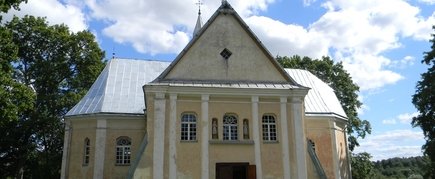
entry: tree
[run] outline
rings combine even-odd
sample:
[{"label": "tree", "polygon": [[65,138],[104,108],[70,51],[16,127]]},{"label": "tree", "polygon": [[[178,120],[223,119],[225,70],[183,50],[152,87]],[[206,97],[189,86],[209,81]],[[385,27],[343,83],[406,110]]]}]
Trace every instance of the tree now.
[{"label": "tree", "polygon": [[364,153],[352,154],[351,158],[352,172],[352,178],[355,179],[369,179],[374,178],[375,174],[374,171],[375,171],[373,163],[370,160],[372,157],[369,153],[363,152]]},{"label": "tree", "polygon": [[4,12],[4,13],[8,12],[9,9],[12,8],[19,10],[19,7],[20,3],[24,2],[27,3],[27,0],[1,0],[0,3],[0,12]]},{"label": "tree", "polygon": [[366,135],[371,133],[371,127],[369,121],[359,119],[357,112],[357,109],[361,107],[362,104],[358,99],[359,86],[353,82],[350,75],[343,67],[342,62],[336,63],[328,57],[324,57],[320,60],[313,60],[307,56],[302,58],[296,55],[291,57],[277,57],[278,62],[285,68],[293,68],[304,69],[309,71],[333,88],[335,93],[341,104],[349,120],[349,124],[347,127],[349,149],[353,151],[354,147],[359,145],[357,138],[364,138]]},{"label": "tree", "polygon": [[[424,53],[424,58],[421,62],[429,66],[428,71],[422,74],[421,75],[421,80],[417,82],[415,95],[413,95],[412,102],[419,112],[418,116],[413,118],[411,124],[415,127],[419,126],[422,130],[426,140],[426,143],[422,147],[425,155],[429,156],[431,163],[431,170],[429,174],[432,178],[435,178],[435,105],[434,107],[435,101],[435,34],[431,34],[433,38],[429,41],[432,42],[431,51]],[[434,31],[435,30],[435,26],[433,26]]]},{"label": "tree", "polygon": [[[93,35],[88,31],[73,33],[64,25],[57,25],[49,26],[45,19],[31,16],[26,16],[21,19],[15,17],[9,22],[3,25],[1,33],[9,34],[10,43],[16,50],[16,56],[11,56],[6,53],[5,59],[14,59],[5,62],[9,67],[9,71],[14,81],[29,89],[34,98],[26,100],[22,99],[16,99],[18,106],[29,101],[33,106],[26,106],[28,110],[20,116],[19,120],[10,120],[16,122],[1,126],[0,131],[3,139],[12,139],[0,150],[0,158],[1,166],[5,172],[0,172],[0,178],[20,175],[24,170],[24,178],[58,178],[61,164],[63,141],[63,115],[77,103],[90,87],[104,67],[103,57],[104,53],[97,44]],[[17,136],[21,137],[20,143],[11,142]],[[9,108],[6,112],[13,113]],[[3,160],[6,155],[9,160]]]},{"label": "tree", "polygon": [[18,177],[22,172],[19,163],[22,163],[23,159],[22,153],[27,153],[27,150],[33,148],[26,145],[29,143],[30,135],[26,129],[28,126],[28,115],[33,108],[35,96],[32,90],[27,86],[13,78],[13,68],[12,63],[15,63],[17,55],[18,49],[12,40],[12,33],[7,29],[3,27],[0,27],[0,137],[0,178],[5,178],[5,176],[13,176]]}]

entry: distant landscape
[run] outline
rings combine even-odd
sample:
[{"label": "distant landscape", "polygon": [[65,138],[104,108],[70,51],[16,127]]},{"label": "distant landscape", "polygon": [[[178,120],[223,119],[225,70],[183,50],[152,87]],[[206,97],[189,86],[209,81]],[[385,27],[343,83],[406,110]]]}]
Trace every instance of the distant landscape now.
[{"label": "distant landscape", "polygon": [[429,166],[429,157],[417,156],[417,157],[401,158],[397,158],[399,157],[373,162],[375,170],[375,178],[382,179],[398,179],[407,178],[411,179],[428,178],[423,176],[427,170],[425,167]]}]

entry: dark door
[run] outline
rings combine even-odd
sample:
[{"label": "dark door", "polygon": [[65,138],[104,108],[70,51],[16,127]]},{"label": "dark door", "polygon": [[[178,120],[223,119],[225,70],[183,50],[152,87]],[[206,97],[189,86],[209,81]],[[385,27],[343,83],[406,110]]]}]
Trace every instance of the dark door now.
[{"label": "dark door", "polygon": [[[249,165],[249,163],[216,163],[216,179],[255,179],[255,165]],[[252,172],[253,169],[253,174]]]}]

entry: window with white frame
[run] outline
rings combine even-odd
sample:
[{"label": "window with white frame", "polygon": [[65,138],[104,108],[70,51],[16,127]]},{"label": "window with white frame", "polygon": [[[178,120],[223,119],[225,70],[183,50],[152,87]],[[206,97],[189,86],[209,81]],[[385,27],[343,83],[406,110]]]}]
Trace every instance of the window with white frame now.
[{"label": "window with white frame", "polygon": [[181,140],[184,141],[195,141],[197,132],[196,133],[197,127],[197,120],[195,115],[191,113],[185,113],[187,114],[183,114],[181,118]]},{"label": "window with white frame", "polygon": [[131,139],[128,137],[123,137],[125,136],[117,138],[116,143],[116,164],[119,165],[129,165],[131,160]]},{"label": "window with white frame", "polygon": [[275,117],[272,115],[264,115],[262,118],[263,137],[263,140],[268,141],[275,141],[277,140],[276,123]]},{"label": "window with white frame", "polygon": [[89,138],[85,138],[84,142],[84,146],[83,161],[83,165],[87,165],[89,164],[90,154],[90,142]]},{"label": "window with white frame", "polygon": [[235,115],[229,114],[225,114],[223,120],[223,140],[238,140],[238,136],[237,131],[238,123],[237,118]]}]

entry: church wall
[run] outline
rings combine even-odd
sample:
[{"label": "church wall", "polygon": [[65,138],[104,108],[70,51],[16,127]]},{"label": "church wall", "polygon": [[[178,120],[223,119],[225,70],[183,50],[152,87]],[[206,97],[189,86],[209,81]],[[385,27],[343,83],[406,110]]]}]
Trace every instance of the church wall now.
[{"label": "church wall", "polygon": [[[211,125],[211,119],[216,118],[218,122],[218,139],[212,141],[217,141],[209,145],[209,166],[210,178],[216,178],[216,163],[232,163],[245,162],[251,164],[255,164],[254,146],[252,142],[248,143],[227,143],[223,139],[223,116],[226,114],[233,114],[237,116],[238,124],[238,141],[252,141],[252,126],[251,105],[250,98],[246,97],[232,97],[217,97],[211,96],[209,104],[209,120]],[[250,139],[243,139],[243,120],[246,119],[249,121],[249,128]],[[210,133],[209,139],[212,139],[211,132]],[[211,126],[209,127],[210,131],[212,131]]]},{"label": "church wall", "polygon": [[201,121],[201,101],[200,97],[184,97],[180,96],[177,100],[177,107],[176,140],[177,160],[176,161],[178,174],[176,175],[180,178],[201,178],[201,160],[200,156],[201,152],[201,148],[200,141],[202,140],[200,135],[201,123],[199,122],[197,124],[197,141],[181,141],[180,133],[181,129],[181,116],[185,113],[191,113],[195,114],[197,121]]},{"label": "church wall", "polygon": [[[282,74],[277,71],[275,66],[270,61],[264,52],[250,36],[246,32],[233,16],[230,15],[226,16],[218,16],[215,20],[190,48],[168,75],[167,79],[181,79],[211,80],[252,81],[268,81],[281,82],[286,81]],[[224,59],[219,53],[226,48],[232,52],[232,56],[228,59]]]},{"label": "church wall", "polygon": [[[163,153],[155,152],[156,148],[155,142],[157,133],[163,134],[155,129],[156,118],[155,120],[156,105],[163,105],[155,103],[156,92],[147,92],[147,109],[149,140],[148,146],[144,154],[146,154],[145,169],[139,169],[146,172],[153,178],[168,178],[170,174],[175,174],[179,178],[203,178],[203,157],[204,140],[208,149],[208,154],[206,160],[208,163],[207,173],[211,179],[216,177],[216,163],[237,163],[242,162],[262,168],[260,174],[265,178],[283,178],[285,171],[293,178],[297,178],[301,175],[306,176],[297,164],[298,160],[295,144],[295,130],[286,130],[295,128],[294,117],[303,117],[303,106],[300,100],[292,101],[291,97],[287,98],[283,97],[260,97],[258,104],[258,110],[259,154],[260,160],[256,159],[255,148],[255,143],[253,133],[253,98],[250,96],[216,95],[210,95],[209,98],[202,98],[200,94],[183,94],[171,95],[170,92],[164,95],[164,104],[165,112],[163,117],[165,122],[164,129],[164,144]],[[186,112],[194,114],[197,118],[197,141],[181,141],[180,137],[181,125],[181,115]],[[223,116],[226,114],[233,114],[237,116],[238,124],[238,141],[223,141]],[[275,118],[277,133],[277,141],[268,142],[263,140],[262,125],[262,118],[265,114],[274,116]],[[203,112],[204,99],[208,99],[206,103],[208,104],[208,138],[202,139],[203,127],[202,110]],[[176,116],[175,139],[176,152],[175,155],[170,154],[170,138],[172,130],[171,123],[174,115]],[[289,169],[285,170],[283,158],[283,146],[284,142],[288,144],[288,148],[287,155],[289,159]],[[218,120],[218,139],[212,139],[212,133],[213,129],[212,122],[213,117]],[[163,168],[160,170],[152,167],[156,162],[154,158],[155,155],[163,157]],[[243,128],[243,119],[249,120],[249,139],[244,139]],[[173,115],[171,111],[171,101],[176,101],[176,113]],[[300,132],[304,132],[304,124],[303,119],[299,119]],[[286,116],[287,127],[282,128],[282,120],[281,116]],[[300,111],[295,112],[302,114],[294,115],[293,105],[299,106]],[[284,141],[283,134],[284,129],[287,133],[287,141]],[[300,149],[299,154],[306,155],[305,146],[304,149]],[[155,176],[152,172],[161,172],[163,176]],[[176,166],[177,171],[171,171],[170,166]],[[281,114],[281,110],[285,110],[287,114]],[[175,156],[175,161],[170,158]],[[309,168],[307,172],[313,172]],[[301,134],[304,139],[305,134]]]},{"label": "church wall", "polygon": [[[279,98],[260,98],[259,107],[259,125],[261,148],[261,154],[262,154],[261,158],[264,178],[281,178],[283,175],[283,161],[282,150],[282,144],[283,140],[282,135],[283,131],[281,129],[281,125],[280,103]],[[275,116],[277,132],[277,141],[264,141],[262,137],[262,119],[263,115],[270,115]],[[288,130],[289,134],[289,139],[294,138]],[[289,110],[287,113],[287,120],[290,113]]]},{"label": "church wall", "polygon": [[[143,115],[137,119],[111,119],[107,120],[106,146],[105,155],[106,153],[104,164],[105,162],[104,174],[105,178],[125,178],[128,172],[129,167],[137,156],[137,151],[142,141],[143,137],[145,133],[145,121]],[[116,165],[116,142],[117,138],[122,136],[129,137],[131,140],[131,160],[130,165]]]},{"label": "church wall", "polygon": [[155,94],[151,93],[149,94],[145,94],[146,96],[145,100],[146,100],[147,111],[146,128],[148,136],[148,143],[143,154],[144,155],[143,160],[141,160],[139,165],[139,169],[136,169],[135,174],[139,177],[143,177],[149,179],[151,179],[153,175],[153,171],[152,167],[153,163],[154,139],[154,127],[153,129],[154,123],[154,111],[154,99],[154,95]]},{"label": "church wall", "polygon": [[[94,170],[93,166],[95,162],[94,160],[95,142],[95,135],[96,121],[91,119],[72,119],[71,122],[72,133],[71,134],[71,144],[69,145],[70,149],[68,171],[68,175],[67,173],[68,178],[93,178],[93,170]],[[90,142],[90,156],[88,165],[83,165],[84,157],[84,142],[85,138],[89,138]]]},{"label": "church wall", "polygon": [[344,123],[338,123],[337,127],[336,125],[337,130],[335,131],[336,135],[337,145],[339,161],[339,166],[340,174],[341,178],[349,178],[350,176],[349,169],[348,171],[350,164],[349,165],[348,155],[348,151],[346,150],[346,146],[347,144],[346,139],[345,128]]},{"label": "church wall", "polygon": [[315,144],[315,151],[328,178],[336,178],[337,173],[336,169],[338,160],[337,155],[333,149],[336,145],[340,145],[337,139],[340,137],[336,135],[336,130],[330,124],[334,118],[322,117],[324,118],[318,117],[315,118],[311,117],[306,117],[307,127],[307,138],[312,140]]}]

